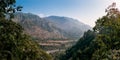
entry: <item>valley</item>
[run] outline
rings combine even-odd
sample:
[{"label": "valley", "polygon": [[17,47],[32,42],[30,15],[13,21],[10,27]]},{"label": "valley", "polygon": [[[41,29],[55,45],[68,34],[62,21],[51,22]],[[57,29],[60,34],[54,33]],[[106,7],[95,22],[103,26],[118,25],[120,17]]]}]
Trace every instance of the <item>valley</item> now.
[{"label": "valley", "polygon": [[[79,0],[52,0],[54,1],[48,0],[34,0],[36,1],[30,0],[0,0],[0,60],[120,60],[120,12],[119,7],[120,5],[118,0],[114,1],[114,0],[106,1],[98,0],[100,1],[94,0],[87,1]],[[111,3],[113,4],[109,5],[107,5]],[[102,12],[104,11],[105,13]]]},{"label": "valley", "polygon": [[65,39],[67,40],[49,40],[45,42],[39,42],[39,44],[43,50],[44,49],[47,53],[53,53],[57,52],[64,51],[68,48],[74,45],[78,40],[69,40]]},{"label": "valley", "polygon": [[31,38],[31,39],[35,41],[39,44],[40,48],[47,52],[48,54],[53,55],[51,56],[55,58],[53,59],[58,59],[58,57],[56,56],[58,56],[74,45],[75,45],[79,38],[83,36],[84,32],[90,29],[91,29],[91,27],[75,19],[67,17],[55,16],[51,16],[42,18],[38,16],[31,13],[22,13],[20,12],[15,14],[15,18],[12,20],[15,21],[17,23],[19,23],[24,29],[24,33],[28,34]]}]

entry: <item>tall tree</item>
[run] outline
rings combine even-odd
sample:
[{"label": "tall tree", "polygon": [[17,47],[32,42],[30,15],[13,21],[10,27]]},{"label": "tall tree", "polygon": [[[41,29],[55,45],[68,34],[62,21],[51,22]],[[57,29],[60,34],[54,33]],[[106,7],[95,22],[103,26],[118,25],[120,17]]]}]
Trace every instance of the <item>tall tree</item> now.
[{"label": "tall tree", "polygon": [[[120,14],[119,10],[115,7],[116,5],[115,4],[117,3],[114,3],[108,7],[106,13],[107,11],[107,15],[102,17],[103,18],[98,19],[96,23],[96,26],[94,27],[94,31],[98,33],[97,38],[96,36],[96,41],[95,42],[98,47],[93,55],[93,59],[96,59],[94,60],[99,59],[105,59],[112,60],[116,58],[114,58],[116,54],[114,53],[117,52],[120,50],[120,36],[119,38],[120,34]],[[119,53],[118,55],[120,55]]]},{"label": "tall tree", "polygon": [[0,18],[6,18],[6,15],[9,19],[13,18],[13,13],[15,13],[17,11],[21,11],[22,6],[17,6],[15,5],[16,1],[17,0],[0,0]]},{"label": "tall tree", "polygon": [[92,42],[95,38],[96,35],[93,31],[89,30],[88,31],[84,33],[83,37],[79,39],[79,41],[73,46],[71,48],[67,50],[66,51],[64,55],[60,56],[60,60],[90,60],[92,55],[94,51],[94,46],[91,45],[93,45]]},{"label": "tall tree", "polygon": [[111,5],[106,9],[107,15],[103,16],[103,17],[98,19],[96,22],[96,24],[94,28],[93,27],[94,32],[91,32],[89,31],[83,35],[83,37],[77,42],[78,43],[66,51],[66,53],[63,58],[63,55],[61,60],[63,59],[66,60],[120,60],[120,14],[119,10],[115,7],[116,5],[116,3],[114,3]]},{"label": "tall tree", "polygon": [[21,7],[15,7],[15,0],[0,0],[0,48],[1,46],[0,51],[0,60],[52,60],[51,56],[50,56],[42,50],[39,48],[38,44],[32,41],[29,36],[24,33],[23,31],[24,29],[18,24],[12,21],[11,18],[13,18],[13,15],[11,15],[17,11],[20,11],[21,9]]}]

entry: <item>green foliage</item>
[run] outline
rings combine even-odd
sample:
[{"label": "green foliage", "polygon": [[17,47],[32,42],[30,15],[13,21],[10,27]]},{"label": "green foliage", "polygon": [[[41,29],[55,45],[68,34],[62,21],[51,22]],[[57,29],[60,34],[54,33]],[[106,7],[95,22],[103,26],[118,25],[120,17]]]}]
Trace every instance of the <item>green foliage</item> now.
[{"label": "green foliage", "polygon": [[[96,25],[94,28],[95,32],[99,33],[98,34],[95,41],[94,41],[98,47],[97,48],[94,54],[93,55],[93,59],[96,59],[94,60],[99,59],[105,60],[103,59],[112,60],[119,59],[117,58],[114,59],[115,54],[114,51],[118,52],[116,51],[120,50],[120,40],[119,35],[120,37],[119,33],[120,35],[120,12],[116,9],[118,8],[113,7],[115,6],[112,7],[110,8],[109,6],[109,8],[106,16],[104,16],[101,18],[97,20]],[[119,57],[120,54],[118,54],[118,56],[119,58],[120,56]],[[115,3],[112,4],[114,5]]]},{"label": "green foliage", "polygon": [[[84,35],[78,42],[78,43],[71,48],[66,51],[66,55],[64,57],[66,58],[63,60],[120,60],[119,56],[120,58],[120,13],[117,8],[114,7],[115,5],[115,3],[112,3],[114,4],[109,6],[112,6],[112,7],[109,7],[107,10],[107,15],[102,17],[103,18],[99,18],[96,23],[95,27],[92,29],[94,29],[94,33],[96,33],[96,36],[92,35],[88,35],[91,33],[85,34]],[[91,39],[92,36],[95,37]]]},{"label": "green foliage", "polygon": [[[99,48],[98,47],[94,55],[97,55],[95,56],[97,57],[94,56],[95,60],[96,58],[100,59],[109,59],[107,60],[112,59],[111,57],[113,57],[114,54],[110,53],[114,50],[119,50],[120,48],[120,37],[119,39],[120,34],[119,36],[120,32],[119,33],[120,29],[120,16],[119,15],[117,16],[113,16],[107,17],[109,16],[104,16],[103,18],[99,19],[98,20],[96,23],[96,27],[95,25],[94,30],[98,32],[98,35],[97,35],[95,43],[96,43]],[[112,56],[110,57],[108,56]]]},{"label": "green foliage", "polygon": [[20,11],[22,7],[18,6],[20,7],[17,7],[13,4],[15,4],[15,0],[0,0],[0,48],[1,46],[0,51],[0,60],[52,60],[51,56],[50,56],[47,54],[42,50],[41,50],[37,44],[38,43],[33,42],[28,35],[26,35],[23,31],[24,29],[18,24],[12,21],[11,18],[13,18],[13,13],[17,12],[15,11]]},{"label": "green foliage", "polygon": [[79,39],[79,40],[74,46],[67,50],[65,55],[61,56],[60,60],[70,60],[68,59],[75,60],[89,60],[91,58],[91,54],[95,51],[94,50],[93,46],[91,46],[92,42],[96,35],[93,31],[87,30],[89,31],[85,32],[83,37]]},{"label": "green foliage", "polygon": [[10,19],[14,17],[13,14],[14,13],[17,11],[21,11],[22,6],[17,6],[15,5],[16,1],[17,0],[0,0],[0,18],[6,18],[6,15],[8,19],[9,18]]},{"label": "green foliage", "polygon": [[[119,46],[120,48],[119,43],[120,45],[119,41],[120,43],[119,39],[120,40],[119,36],[120,32],[119,33],[120,29],[120,17],[119,16],[117,17],[106,17],[108,16],[104,17],[100,19],[96,22],[96,25],[94,29],[95,29],[96,32],[96,30],[99,31],[98,37],[97,38],[103,41],[107,47],[107,48],[112,49],[116,48],[114,49],[120,49]],[[99,26],[101,28],[98,28],[98,24]],[[102,24],[101,25],[101,23],[102,23]]]},{"label": "green foliage", "polygon": [[11,21],[12,20],[0,20],[0,38],[1,36],[0,41],[0,48],[1,46],[0,53],[0,59],[2,60],[6,59],[5,60],[11,59],[9,60],[51,60],[51,57],[43,51],[40,49],[38,45],[35,45],[38,43],[33,42],[25,33],[24,35],[23,29],[20,25],[16,23]]}]

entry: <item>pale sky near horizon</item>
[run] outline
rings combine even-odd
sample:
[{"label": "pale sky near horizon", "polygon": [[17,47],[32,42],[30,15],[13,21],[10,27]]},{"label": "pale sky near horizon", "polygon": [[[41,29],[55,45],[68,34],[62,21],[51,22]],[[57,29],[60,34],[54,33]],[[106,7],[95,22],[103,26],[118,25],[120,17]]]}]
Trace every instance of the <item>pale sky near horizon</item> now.
[{"label": "pale sky near horizon", "polygon": [[17,0],[17,5],[19,5],[23,6],[23,8],[22,12],[29,13],[37,14],[38,15],[42,17],[53,15],[58,16],[63,16],[72,18],[77,19],[80,21],[93,27],[95,24],[95,22],[96,20],[104,15],[105,15],[105,9],[114,2],[116,2],[118,8],[120,8],[120,0]]}]

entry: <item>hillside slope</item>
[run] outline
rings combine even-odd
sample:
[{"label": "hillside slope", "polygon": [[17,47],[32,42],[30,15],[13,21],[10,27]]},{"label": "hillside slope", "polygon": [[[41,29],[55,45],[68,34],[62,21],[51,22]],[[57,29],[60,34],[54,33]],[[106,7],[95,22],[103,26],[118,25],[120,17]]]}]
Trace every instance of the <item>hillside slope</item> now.
[{"label": "hillside slope", "polygon": [[[66,36],[70,38],[74,38],[77,39],[75,38],[79,39],[83,34],[83,33],[89,29],[91,29],[91,27],[83,23],[78,21],[78,20],[72,18],[66,17],[54,16],[51,16],[43,18],[54,23],[55,25],[56,26],[61,29],[65,31],[67,33]],[[68,35],[67,36],[67,34],[68,34]]]},{"label": "hillside slope", "polygon": [[62,30],[56,27],[50,22],[44,19],[43,19],[36,15],[29,13],[19,13],[15,14],[15,19],[13,20],[17,22],[21,24],[19,25],[22,25],[24,28],[26,32],[27,33],[28,33],[35,39],[45,40],[46,39],[61,39],[61,38],[65,39],[65,37],[60,33],[61,31]]},{"label": "hillside slope", "polygon": [[21,24],[19,25],[22,25],[27,33],[28,33],[35,39],[40,39],[44,40],[45,38],[45,40],[52,39],[56,40],[59,39],[76,39],[80,38],[83,34],[83,33],[89,29],[91,29],[91,27],[89,27],[89,26],[82,23],[74,19],[66,17],[53,16],[42,18],[36,15],[29,13],[16,13],[15,16],[14,22],[15,21],[19,23]]},{"label": "hillside slope", "polygon": [[90,27],[78,21],[71,18],[65,17],[54,16],[54,19],[51,15],[51,17],[42,18],[36,15],[29,13],[16,13],[15,16],[14,21],[20,24],[25,29],[25,33],[29,34],[31,37],[39,43],[40,47],[48,53],[51,54],[55,59],[57,55],[58,56],[57,54],[64,51],[68,48],[72,46],[76,43],[78,38],[80,38],[83,34],[83,32],[89,29],[90,29]]}]

